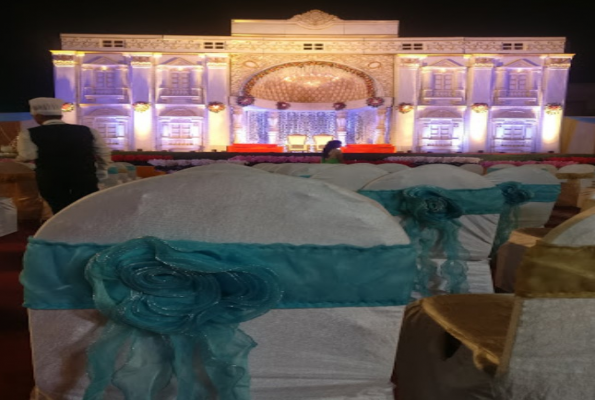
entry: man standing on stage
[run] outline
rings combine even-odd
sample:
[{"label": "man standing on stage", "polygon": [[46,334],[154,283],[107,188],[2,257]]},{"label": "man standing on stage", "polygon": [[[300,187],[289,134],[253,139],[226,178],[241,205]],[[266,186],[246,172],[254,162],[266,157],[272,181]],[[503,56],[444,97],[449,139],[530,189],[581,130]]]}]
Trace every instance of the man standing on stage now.
[{"label": "man standing on stage", "polygon": [[111,160],[111,151],[98,131],[82,125],[68,124],[62,121],[62,110],[63,100],[55,98],[36,98],[29,101],[30,111],[34,119],[40,126],[20,132],[17,141],[18,161],[27,161],[34,160],[36,167],[36,179],[41,197],[49,204],[54,214],[81,198],[98,190],[98,173],[105,173]]}]

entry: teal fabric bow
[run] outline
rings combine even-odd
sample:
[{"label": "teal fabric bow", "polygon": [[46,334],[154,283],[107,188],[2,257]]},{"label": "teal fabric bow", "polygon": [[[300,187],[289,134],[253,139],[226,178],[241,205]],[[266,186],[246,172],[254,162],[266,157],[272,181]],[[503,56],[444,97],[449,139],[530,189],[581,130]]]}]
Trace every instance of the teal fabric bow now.
[{"label": "teal fabric bow", "polygon": [[535,193],[519,182],[510,181],[502,183],[496,185],[501,190],[505,200],[504,207],[501,213],[494,243],[492,248],[491,255],[493,258],[495,256],[499,247],[507,241],[512,231],[518,228],[519,220],[519,214],[520,206],[530,201],[535,198]]},{"label": "teal fabric bow", "polygon": [[251,266],[231,266],[218,260],[214,255],[207,252],[183,252],[156,238],[148,237],[125,242],[98,253],[86,266],[85,276],[92,285],[97,309],[108,317],[109,321],[101,336],[88,350],[91,383],[85,394],[84,400],[102,399],[107,386],[112,383],[124,393],[127,399],[151,399],[172,383],[174,375],[179,400],[220,398],[225,399],[249,399],[249,376],[247,372],[247,354],[256,343],[238,328],[238,324],[266,313],[280,301],[282,294],[276,275],[269,269]]},{"label": "teal fabric bow", "polygon": [[436,246],[442,247],[446,256],[446,261],[440,266],[440,274],[447,282],[446,290],[450,293],[465,293],[469,291],[466,275],[467,269],[466,263],[461,259],[461,254],[465,251],[458,239],[458,233],[461,226],[459,219],[464,213],[463,209],[449,194],[447,190],[437,187],[424,185],[408,188],[398,193],[401,214],[406,218],[404,227],[411,239],[419,247],[418,256],[419,270],[416,288],[424,297],[431,294],[432,281],[437,272],[437,265],[431,258],[431,253]]}]

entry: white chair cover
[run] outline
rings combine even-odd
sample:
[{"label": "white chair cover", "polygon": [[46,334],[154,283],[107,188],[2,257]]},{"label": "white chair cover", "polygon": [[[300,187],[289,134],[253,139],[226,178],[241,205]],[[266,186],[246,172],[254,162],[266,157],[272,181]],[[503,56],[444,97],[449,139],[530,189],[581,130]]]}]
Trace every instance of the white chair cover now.
[{"label": "white chair cover", "polygon": [[411,168],[410,167],[406,165],[397,163],[384,163],[380,164],[376,164],[375,166],[379,168],[383,169],[390,173],[397,172],[404,170]]},{"label": "white chair cover", "polygon": [[249,167],[243,165],[231,163],[215,163],[206,165],[187,168],[180,171],[176,172],[176,174],[199,173],[209,171],[218,171],[234,173],[266,173],[265,169]]},{"label": "white chair cover", "polygon": [[383,176],[388,174],[388,172],[371,164],[361,164],[344,165],[339,165],[335,168],[326,169],[311,176],[312,179],[316,179],[322,181],[342,187],[351,190],[356,191],[360,189],[370,182]]},{"label": "white chair cover", "polygon": [[467,171],[475,173],[479,175],[483,175],[485,171],[484,170],[483,166],[482,166],[478,164],[464,164],[459,167]]},{"label": "white chair cover", "polygon": [[[64,243],[116,243],[147,235],[169,240],[189,240],[222,243],[273,243],[372,246],[410,243],[401,226],[373,201],[350,191],[315,180],[256,173],[239,174],[214,169],[201,173],[179,173],[137,181],[93,194],[71,205],[43,226],[35,238]],[[390,377],[402,307],[357,307],[351,308],[285,309],[273,310],[261,317],[241,325],[258,344],[249,357],[253,400],[392,399]],[[30,323],[36,383],[36,400],[80,399],[88,380],[85,374],[85,350],[95,337],[104,320],[96,310],[30,310]],[[107,398],[115,400],[121,398],[112,394]]]},{"label": "white chair cover", "polygon": [[272,172],[270,171],[279,167],[279,164],[267,163],[260,163],[252,166],[252,168],[260,169],[265,171],[268,172]]},{"label": "white chair cover", "polygon": [[558,172],[558,170],[555,166],[551,164],[547,164],[543,163],[544,164],[524,164],[518,167],[521,168],[534,168],[546,170],[554,175]]},{"label": "white chair cover", "polygon": [[[462,226],[459,232],[459,241],[468,252],[467,264],[468,268],[468,279],[471,293],[493,293],[493,284],[489,264],[489,256],[494,239],[499,219],[499,213],[489,215],[463,215],[460,219]],[[446,189],[480,189],[494,187],[494,184],[483,177],[455,166],[443,164],[430,164],[386,175],[369,183],[361,190],[397,190],[420,185],[431,185]],[[402,222],[401,216],[394,216],[397,221]]]},{"label": "white chair cover", "polygon": [[501,169],[514,168],[516,168],[516,166],[512,164],[502,163],[504,164],[494,164],[489,167],[486,169],[486,173],[494,172]]},{"label": "white chair cover", "polygon": [[[496,184],[512,181],[523,184],[542,185],[560,185],[557,178],[547,171],[535,168],[509,168],[503,169],[486,174],[485,178]],[[555,202],[536,202],[530,201],[520,206],[518,222],[518,228],[533,227],[543,227],[550,218]]]},{"label": "white chair cover", "polygon": [[296,168],[291,170],[287,175],[299,177],[310,177],[322,171],[329,170],[327,169],[335,168],[340,166],[340,164],[323,164],[311,163],[304,166],[304,168]]},{"label": "white chair cover", "polygon": [[[581,400],[594,397],[595,382],[592,378],[592,372],[595,368],[595,342],[592,335],[595,330],[595,298],[568,298],[564,295],[559,298],[520,298],[515,296],[515,302],[502,359],[494,374],[489,374],[477,368],[472,350],[454,339],[426,312],[409,313],[404,323],[396,365],[398,384],[399,400],[560,400]],[[563,246],[578,247],[595,245],[595,208],[576,216],[555,228],[542,239],[546,242]],[[499,313],[499,309],[480,309],[484,314]],[[511,296],[504,294],[495,296]]]},{"label": "white chair cover", "polygon": [[279,174],[294,176],[299,176],[298,172],[306,168],[310,164],[306,163],[282,163],[284,164],[279,164],[278,168],[274,169],[274,173]]},{"label": "white chair cover", "polygon": [[17,210],[11,198],[0,197],[0,237],[13,233],[18,232],[17,214]]}]

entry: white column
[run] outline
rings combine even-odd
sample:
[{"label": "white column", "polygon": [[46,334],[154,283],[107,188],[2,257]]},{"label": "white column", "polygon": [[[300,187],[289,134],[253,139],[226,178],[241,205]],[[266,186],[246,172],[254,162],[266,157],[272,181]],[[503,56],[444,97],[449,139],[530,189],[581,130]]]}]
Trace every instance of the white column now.
[{"label": "white column", "polygon": [[470,79],[469,95],[467,101],[468,108],[466,115],[466,131],[463,140],[463,150],[468,152],[489,151],[488,128],[490,109],[494,86],[494,58],[476,57],[471,62],[471,66],[469,71]]},{"label": "white column", "polygon": [[212,54],[208,56],[206,72],[206,94],[205,103],[214,102],[220,102],[226,104],[226,110],[216,113],[206,111],[207,125],[207,136],[205,139],[205,150],[210,151],[214,150],[221,151],[225,151],[230,142],[231,130],[231,120],[230,113],[228,109],[227,100],[230,94],[229,79],[229,59],[227,54]]},{"label": "white column", "polygon": [[[562,55],[551,58],[547,60],[547,65],[544,71],[543,88],[543,102],[541,110],[541,133],[536,143],[537,147],[536,151],[544,153],[550,151],[559,152],[560,148],[560,137],[564,103],[567,88],[568,76],[571,60],[571,55]],[[548,105],[561,105],[563,109],[558,112],[548,108]]]},{"label": "white column", "polygon": [[151,151],[156,149],[156,136],[155,138],[156,127],[153,122],[154,120],[155,107],[154,103],[153,60],[151,55],[143,54],[136,54],[131,56],[130,65],[130,75],[131,103],[144,102],[150,104],[150,108],[143,112],[132,110],[133,115],[134,149],[141,149],[145,151]]},{"label": "white column", "polygon": [[345,111],[339,111],[337,112],[336,113],[336,121],[338,140],[340,140],[341,141],[343,145],[347,145],[346,141],[347,131],[346,133],[347,112]]},{"label": "white column", "polygon": [[267,114],[269,128],[268,135],[268,143],[271,144],[277,144],[278,138],[278,126],[279,112],[275,111],[269,111]]},{"label": "white column", "polygon": [[[416,112],[415,107],[419,97],[419,87],[421,60],[420,58],[409,58],[397,56],[395,64],[395,79],[394,86],[398,88],[395,98],[392,114],[392,121],[390,135],[390,143],[396,146],[397,151],[404,151],[413,150],[417,146],[414,142],[415,134],[415,126]],[[402,114],[399,109],[400,104],[412,105],[412,109]]]},{"label": "white column", "polygon": [[245,130],[243,124],[243,120],[244,112],[243,107],[239,106],[233,106],[233,121],[234,139],[234,143],[246,143],[246,135]]},{"label": "white column", "polygon": [[377,126],[375,130],[375,136],[372,144],[385,144],[386,125],[386,121],[387,107],[378,107],[377,110]]},{"label": "white column", "polygon": [[78,123],[78,114],[77,77],[77,70],[78,66],[76,52],[57,51],[52,53],[54,68],[54,79],[55,97],[63,100],[67,103],[71,103],[75,106],[73,111],[63,113],[63,120],[68,123],[74,124]]}]

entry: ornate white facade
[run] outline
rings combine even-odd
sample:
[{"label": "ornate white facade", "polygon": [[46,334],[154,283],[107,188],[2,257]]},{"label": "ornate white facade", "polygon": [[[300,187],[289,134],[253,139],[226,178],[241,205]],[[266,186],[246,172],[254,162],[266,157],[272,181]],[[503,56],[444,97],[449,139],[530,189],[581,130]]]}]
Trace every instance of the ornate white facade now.
[{"label": "ornate white facade", "polygon": [[565,38],[403,38],[398,36],[398,21],[345,21],[316,9],[287,20],[232,20],[232,36],[61,35],[62,49],[52,51],[55,69],[55,95],[72,104],[64,119],[70,122],[86,124],[99,130],[114,149],[194,151],[224,150],[231,143],[275,143],[285,145],[287,134],[302,133],[310,136],[327,132],[346,143],[393,143],[398,151],[431,152],[546,152],[559,150],[559,134],[572,55],[564,54]]}]

